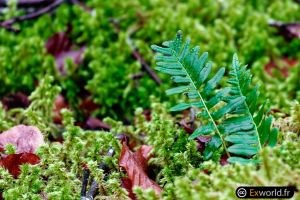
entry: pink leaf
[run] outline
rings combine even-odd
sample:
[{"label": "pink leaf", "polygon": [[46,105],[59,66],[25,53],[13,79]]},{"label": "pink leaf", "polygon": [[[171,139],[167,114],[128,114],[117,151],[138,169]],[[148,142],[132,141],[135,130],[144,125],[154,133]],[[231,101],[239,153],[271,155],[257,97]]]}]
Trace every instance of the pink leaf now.
[{"label": "pink leaf", "polygon": [[71,58],[76,65],[79,65],[82,61],[82,55],[85,49],[84,45],[78,49],[75,49],[74,46],[68,36],[69,32],[71,31],[71,27],[69,27],[67,32],[60,32],[55,34],[51,37],[48,40],[45,46],[49,54],[52,54],[56,59],[56,64],[59,71],[62,75],[66,75],[66,71],[64,67],[64,62],[67,57]]},{"label": "pink leaf", "polygon": [[30,153],[34,153],[40,146],[44,144],[44,140],[43,136],[37,127],[31,126],[22,125],[18,125],[0,134],[0,148],[5,148],[6,144],[11,144],[15,146],[16,148],[16,153],[23,153],[25,152]]}]

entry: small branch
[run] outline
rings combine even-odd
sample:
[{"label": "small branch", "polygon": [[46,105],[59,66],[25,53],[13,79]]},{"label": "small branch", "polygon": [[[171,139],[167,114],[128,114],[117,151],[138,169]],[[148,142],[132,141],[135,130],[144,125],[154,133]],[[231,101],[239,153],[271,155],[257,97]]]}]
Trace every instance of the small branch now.
[{"label": "small branch", "polygon": [[134,80],[139,79],[141,79],[144,75],[144,73],[142,72],[139,73],[130,75],[130,78]]},{"label": "small branch", "polygon": [[154,72],[144,59],[136,48],[134,48],[132,52],[132,54],[137,61],[139,61],[142,66],[142,69],[146,71],[151,78],[152,78],[159,86],[162,82],[155,72]]},{"label": "small branch", "polygon": [[16,17],[6,21],[2,22],[2,25],[7,26],[9,26],[17,22],[33,19],[38,17],[46,13],[48,13],[55,9],[57,7],[65,1],[63,0],[56,0],[56,1],[48,6],[45,7],[35,12],[25,15]]},{"label": "small branch", "polygon": [[[39,6],[43,6],[43,8],[39,9],[36,11],[20,16],[18,16],[8,20],[1,23],[0,22],[0,27],[6,28],[7,30],[15,32],[19,32],[20,30],[17,29],[12,27],[13,24],[19,22],[27,20],[29,20],[37,18],[42,15],[47,14],[45,13],[50,13],[54,10],[60,5],[66,1],[67,0],[56,0],[51,2],[54,2],[50,4],[51,1],[49,0],[43,0],[45,1],[39,0],[21,0],[18,5],[26,6],[30,7]],[[77,0],[70,0],[70,3],[81,3]],[[2,4],[4,5],[3,0],[2,0]],[[49,2],[48,4],[45,2]]]},{"label": "small branch", "polygon": [[[128,34],[126,42],[128,44],[132,51],[132,55],[141,65],[143,70],[144,70],[159,86],[162,82],[155,72],[153,71],[146,61],[142,56],[135,45],[134,44],[131,38],[131,35],[138,30],[134,26],[134,28],[128,31]],[[119,20],[114,18],[110,18],[110,22],[112,23],[115,30],[118,34],[121,30],[120,27]]]},{"label": "small branch", "polygon": [[[97,180],[93,180],[90,188],[86,194],[86,195],[82,193],[81,194],[81,200],[93,200],[99,188],[99,186],[97,182],[95,181]],[[104,172],[106,175],[109,171],[109,167],[105,163],[101,163],[98,168],[104,170]],[[111,157],[114,156],[115,152],[113,148],[110,148],[108,151],[107,155],[105,155]],[[82,189],[83,191],[83,188]]]},{"label": "small branch", "polygon": [[[22,8],[33,7],[43,7],[48,5],[52,3],[54,1],[52,0],[18,0],[17,3],[17,7],[19,8],[24,7]],[[8,4],[8,0],[0,0],[0,7],[5,7],[9,6],[6,4]]]},{"label": "small branch", "polygon": [[82,187],[81,192],[81,196],[85,196],[86,194],[86,192],[88,181],[90,174],[89,170],[86,168],[84,168],[83,173]]}]

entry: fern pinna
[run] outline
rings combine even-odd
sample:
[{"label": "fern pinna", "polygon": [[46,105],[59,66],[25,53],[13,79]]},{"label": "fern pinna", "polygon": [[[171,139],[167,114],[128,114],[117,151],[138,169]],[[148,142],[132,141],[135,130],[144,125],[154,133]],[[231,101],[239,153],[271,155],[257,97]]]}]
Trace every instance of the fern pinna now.
[{"label": "fern pinna", "polygon": [[228,157],[228,162],[251,163],[258,161],[252,157],[265,145],[275,146],[277,139],[277,129],[271,128],[272,116],[267,117],[264,104],[259,108],[257,105],[259,94],[256,87],[251,88],[251,75],[249,70],[245,66],[241,67],[235,54],[233,58],[232,68],[229,74],[230,76],[227,82],[230,86],[219,89],[218,85],[225,73],[225,68],[221,68],[210,78],[212,67],[212,62],[208,61],[208,53],[204,52],[199,56],[200,49],[198,46],[191,48],[189,38],[183,45],[181,31],[178,31],[176,37],[171,41],[164,42],[163,46],[151,45],[152,49],[157,52],[163,55],[156,55],[157,65],[156,70],[171,75],[171,79],[180,86],[166,90],[167,95],[180,94],[185,94],[190,100],[189,102],[181,103],[171,108],[171,111],[181,111],[191,107],[196,107],[200,111],[195,115],[201,119],[202,125],[197,128],[189,138],[193,139],[201,135],[213,135],[210,141],[207,145],[204,152],[204,158],[207,159],[211,158],[214,152],[223,147]]}]

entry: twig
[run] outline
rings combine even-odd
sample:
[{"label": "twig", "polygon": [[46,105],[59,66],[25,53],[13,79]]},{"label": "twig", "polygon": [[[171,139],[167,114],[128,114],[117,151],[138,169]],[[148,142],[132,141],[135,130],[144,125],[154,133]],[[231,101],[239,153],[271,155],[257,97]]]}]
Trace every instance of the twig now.
[{"label": "twig", "polygon": [[160,79],[147,63],[143,57],[141,55],[137,49],[138,48],[133,48],[132,54],[137,61],[139,61],[142,66],[142,69],[146,71],[151,78],[159,85],[163,82]]},{"label": "twig", "polygon": [[[34,19],[42,15],[47,13],[51,13],[54,10],[60,5],[65,2],[71,3],[73,4],[77,4],[82,7],[86,10],[90,10],[85,5],[78,0],[54,0],[56,1],[50,0],[19,0],[17,6],[20,7],[27,7],[31,8],[38,7],[44,7],[36,11],[20,16],[18,16],[0,23],[0,27],[6,28],[7,30],[15,32],[21,31],[17,29],[12,27],[13,24],[17,22]],[[0,0],[0,7],[7,6],[7,1],[5,0]]]},{"label": "twig", "polygon": [[[54,1],[52,0],[18,0],[17,2],[17,6],[18,8],[22,7],[26,8],[29,7],[43,7],[48,5]],[[0,0],[0,7],[7,7],[8,5],[8,0]]]},{"label": "twig", "polygon": [[[96,180],[93,180],[90,188],[86,194],[86,196],[84,191],[84,194],[81,194],[81,200],[93,200],[99,188],[99,186]],[[104,172],[106,175],[109,171],[109,168],[107,164],[103,163],[101,163],[98,168],[104,170]],[[113,148],[110,148],[108,151],[107,156],[111,157],[114,156],[115,152]],[[83,191],[83,188],[82,189]]]},{"label": "twig", "polygon": [[57,7],[65,1],[63,0],[57,0],[51,4],[50,5],[43,8],[37,11],[26,15],[15,17],[11,19],[1,23],[3,24],[1,25],[9,26],[17,22],[24,21],[24,20],[28,20],[36,18],[46,13],[48,13],[55,9]]},{"label": "twig", "polygon": [[[134,44],[130,36],[138,30],[138,28],[134,27],[130,29],[129,28],[127,39],[126,41],[132,51],[132,56],[141,64],[142,68],[159,86],[162,82],[158,76],[156,74],[151,68],[146,61],[139,52],[137,48]],[[118,33],[121,31],[120,27],[119,20],[114,18],[110,18],[110,21],[113,25],[117,33]]]},{"label": "twig", "polygon": [[139,73],[138,73],[130,75],[130,78],[136,80],[134,79],[139,79],[143,77],[145,75],[143,74],[145,73],[141,72]]},{"label": "twig", "polygon": [[89,176],[90,176],[90,172],[89,169],[85,168],[84,167],[83,174],[82,187],[81,192],[81,196],[85,196],[86,194],[86,190],[88,182]]}]

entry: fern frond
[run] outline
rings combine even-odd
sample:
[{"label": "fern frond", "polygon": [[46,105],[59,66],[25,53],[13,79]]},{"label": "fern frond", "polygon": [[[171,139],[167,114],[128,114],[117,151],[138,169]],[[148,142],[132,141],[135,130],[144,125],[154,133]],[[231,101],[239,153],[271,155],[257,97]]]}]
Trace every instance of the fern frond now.
[{"label": "fern frond", "polygon": [[204,124],[195,130],[189,139],[193,139],[201,135],[214,135],[204,150],[204,158],[209,159],[217,149],[218,150],[222,145],[229,158],[229,162],[238,162],[242,163],[257,162],[257,160],[248,159],[257,154],[260,149],[267,143],[271,146],[276,145],[277,135],[277,129],[271,129],[272,116],[267,117],[264,103],[257,111],[257,103],[259,95],[257,87],[251,88],[251,75],[246,66],[241,67],[239,63],[236,55],[234,55],[230,76],[228,83],[232,86],[225,88],[218,89],[218,85],[225,73],[225,68],[220,68],[212,78],[211,76],[212,66],[212,62],[207,60],[208,56],[207,52],[203,53],[199,56],[200,49],[198,46],[191,48],[189,38],[183,45],[181,31],[179,31],[174,40],[165,42],[164,41],[163,46],[151,45],[152,49],[163,55],[156,56],[157,64],[156,70],[171,75],[171,79],[179,86],[166,90],[167,95],[180,94],[186,95],[190,100],[189,102],[181,103],[171,108],[171,111],[181,111],[191,107],[197,107],[199,111],[196,116],[203,119]]},{"label": "fern frond", "polygon": [[[225,134],[225,140],[232,144],[228,149],[229,152],[234,154],[238,156],[252,156],[258,153],[258,152],[267,142],[269,146],[275,146],[277,139],[277,129],[271,127],[272,120],[272,116],[267,117],[267,113],[264,112],[264,110],[266,103],[265,103],[256,111],[259,94],[257,90],[258,87],[251,88],[251,83],[252,79],[250,71],[246,66],[241,67],[239,63],[236,53],[233,57],[232,68],[229,74],[231,76],[227,83],[231,84],[230,90],[230,94],[234,96],[246,97],[243,103],[235,112],[237,114],[243,115],[243,117],[238,117],[236,121],[229,119],[229,120],[225,120],[221,126],[223,126],[223,134]],[[241,162],[245,163],[249,161],[248,159],[244,159],[239,157],[232,157],[227,160],[230,162]],[[227,122],[230,120],[231,122]]]},{"label": "fern frond", "polygon": [[152,49],[162,54],[162,55],[156,57],[157,63],[156,71],[157,70],[163,73],[170,74],[173,81],[179,84],[180,86],[170,89],[165,92],[169,95],[174,94],[184,94],[193,102],[186,103],[182,103],[170,109],[173,111],[180,111],[193,106],[198,108],[201,110],[198,114],[207,119],[208,123],[196,129],[190,138],[194,138],[201,134],[208,134],[215,133],[217,134],[216,141],[216,150],[222,143],[226,153],[230,156],[224,139],[222,136],[217,124],[217,120],[226,114],[229,113],[239,105],[241,98],[235,99],[229,102],[228,104],[216,111],[211,111],[221,100],[222,95],[229,91],[223,90],[219,91],[217,94],[213,94],[218,84],[224,75],[225,71],[225,68],[220,68],[212,78],[208,79],[212,69],[212,62],[207,61],[208,53],[206,52],[199,57],[200,48],[197,46],[193,48],[190,48],[190,41],[188,38],[183,46],[182,43],[182,35],[180,30],[173,41],[163,42],[163,47],[152,45]]}]

